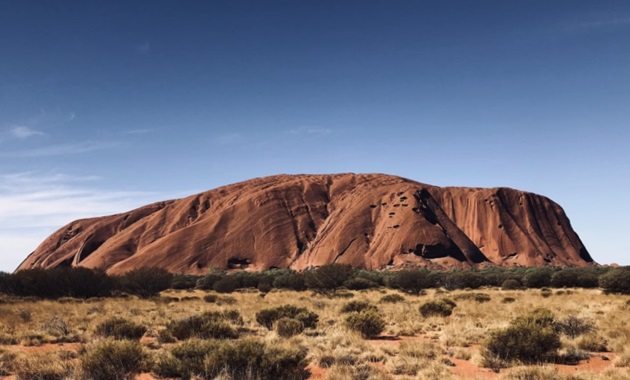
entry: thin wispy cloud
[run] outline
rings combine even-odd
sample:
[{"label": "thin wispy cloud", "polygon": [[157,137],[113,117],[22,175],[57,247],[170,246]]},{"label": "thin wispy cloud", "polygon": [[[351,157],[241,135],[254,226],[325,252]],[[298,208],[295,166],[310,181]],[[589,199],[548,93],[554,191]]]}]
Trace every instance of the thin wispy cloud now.
[{"label": "thin wispy cloud", "polygon": [[18,122],[5,122],[5,125],[0,124],[0,143],[8,140],[15,139],[22,140],[38,136],[44,136],[48,134],[44,130],[58,127],[74,121],[77,115],[73,112],[47,111],[40,108],[39,112]]},{"label": "thin wispy cloud", "polygon": [[290,130],[288,133],[297,135],[298,134],[320,135],[327,135],[332,134],[332,130],[328,128],[313,128],[301,127],[299,128]]},{"label": "thin wispy cloud", "polygon": [[145,134],[149,133],[154,132],[154,129],[150,129],[148,128],[146,129],[133,129],[122,131],[119,133],[122,135],[136,135]]},{"label": "thin wispy cloud", "polygon": [[42,136],[45,134],[44,133],[40,131],[34,130],[26,126],[15,126],[11,129],[10,134],[14,137],[20,139],[24,139],[35,136]]},{"label": "thin wispy cloud", "polygon": [[157,193],[133,191],[104,190],[100,178],[93,176],[75,176],[59,173],[45,173],[21,172],[0,175],[0,257],[1,268],[14,268],[51,233],[66,224],[77,219],[112,214],[129,210],[165,197]]},{"label": "thin wispy cloud", "polygon": [[5,158],[29,158],[46,157],[66,155],[73,155],[91,152],[115,147],[121,144],[114,142],[79,142],[81,143],[62,144],[52,145],[28,149],[0,152],[0,157]]}]

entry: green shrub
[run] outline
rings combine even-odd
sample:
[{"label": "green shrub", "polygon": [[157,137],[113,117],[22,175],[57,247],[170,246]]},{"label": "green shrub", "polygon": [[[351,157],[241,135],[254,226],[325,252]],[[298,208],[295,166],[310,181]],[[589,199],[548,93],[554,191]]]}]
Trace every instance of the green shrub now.
[{"label": "green shrub", "polygon": [[189,378],[189,375],[184,376],[184,375],[181,369],[182,366],[180,361],[175,358],[172,354],[168,353],[164,353],[160,352],[156,357],[151,364],[151,373],[156,377],[161,379],[168,378]]},{"label": "green shrub", "polygon": [[430,300],[422,304],[419,308],[420,313],[423,317],[438,316],[446,317],[451,315],[454,308],[457,306],[455,302],[449,299],[445,298]]},{"label": "green shrub", "polygon": [[143,361],[145,357],[140,343],[135,341],[105,339],[88,348],[82,357],[79,364],[86,377],[93,380],[132,379],[141,371]]},{"label": "green shrub", "polygon": [[385,322],[381,316],[373,309],[365,309],[358,312],[353,312],[348,315],[345,320],[347,326],[351,329],[360,333],[364,339],[370,339],[376,337],[384,330]]},{"label": "green shrub", "polygon": [[353,275],[357,278],[363,278],[368,280],[379,285],[379,286],[384,285],[384,272],[378,271],[373,271],[361,269],[356,269]]},{"label": "green shrub", "polygon": [[168,289],[174,276],[164,269],[160,268],[143,267],[127,272],[123,276],[116,278],[115,284],[118,290],[144,298],[156,297],[162,291]]},{"label": "green shrub", "polygon": [[219,293],[230,293],[234,291],[239,288],[239,280],[232,276],[225,276],[219,280],[214,283],[212,289]]},{"label": "green shrub", "polygon": [[353,268],[349,265],[345,264],[339,264],[336,263],[324,265],[314,270],[309,271],[305,273],[305,283],[308,288],[320,292],[325,292],[330,291],[334,292],[344,284],[349,279],[353,272]]},{"label": "green shrub", "polygon": [[344,287],[350,290],[361,290],[375,288],[379,287],[379,284],[371,280],[361,277],[355,277],[348,280],[344,283]]},{"label": "green shrub", "polygon": [[113,317],[102,322],[95,328],[95,334],[105,337],[110,337],[116,339],[124,339],[139,340],[145,333],[147,329],[143,326],[122,318]]},{"label": "green shrub", "polygon": [[215,282],[216,282],[223,278],[223,276],[219,274],[215,273],[211,273],[209,274],[204,276],[200,278],[196,281],[196,288],[203,290],[212,290]]},{"label": "green shrub", "polygon": [[[170,370],[174,369],[180,374],[177,376],[181,376],[184,378],[191,378],[192,376],[201,377],[205,373],[204,358],[211,352],[217,349],[220,345],[219,341],[214,341],[194,339],[190,339],[172,348],[170,353],[176,362],[164,363],[162,364],[169,364]],[[175,363],[175,368],[172,367]]]},{"label": "green shrub", "polygon": [[360,311],[369,310],[378,311],[377,307],[373,305],[366,301],[360,301],[356,300],[358,301],[351,301],[345,304],[341,309],[341,313],[360,312]]},{"label": "green shrub", "polygon": [[308,363],[306,359],[307,352],[299,348],[286,348],[268,345],[264,341],[248,338],[241,340],[223,343],[215,350],[206,355],[204,362],[204,366],[206,377],[213,378],[219,375],[226,375],[234,379],[286,380],[296,380],[307,379],[310,375],[306,368]]},{"label": "green shrub", "polygon": [[554,273],[551,278],[551,286],[556,288],[571,287],[592,288],[597,287],[599,278],[602,273],[602,270],[608,270],[605,268],[598,268],[595,267],[591,268],[564,268],[555,272]]},{"label": "green shrub", "polygon": [[111,294],[113,283],[112,279],[104,272],[100,270],[93,270],[86,268],[69,268],[59,267],[51,269],[36,268],[18,271],[12,274],[3,274],[0,278],[0,292],[21,297],[36,297],[56,299],[62,297],[86,298],[107,296]]},{"label": "green shrub", "polygon": [[522,281],[523,285],[528,288],[540,288],[547,287],[551,286],[551,278],[553,274],[553,269],[547,268],[532,268],[523,276]]},{"label": "green shrub", "polygon": [[308,310],[309,309],[297,307],[293,305],[283,305],[275,308],[262,309],[258,312],[255,317],[258,323],[270,330],[273,328],[273,324],[278,320],[282,318],[289,318],[296,319],[302,322],[305,328],[315,328],[319,318],[317,314]]},{"label": "green shrub", "polygon": [[581,335],[595,330],[594,321],[578,317],[573,315],[570,315],[556,322],[556,324],[559,329],[559,331],[566,335],[570,338],[573,339]]},{"label": "green shrub", "polygon": [[389,294],[382,297],[381,298],[379,302],[382,303],[395,303],[404,302],[405,298],[399,294]]},{"label": "green shrub", "polygon": [[179,340],[189,339],[194,337],[204,339],[214,338],[217,339],[236,339],[239,335],[238,331],[229,323],[236,324],[242,324],[242,319],[238,311],[232,310],[233,311],[215,312],[207,312],[200,315],[192,316],[182,319],[169,322],[166,327],[167,331]]},{"label": "green shrub", "polygon": [[306,289],[305,279],[303,274],[299,273],[291,273],[276,277],[273,282],[273,287],[281,289],[281,288],[294,290],[297,291],[302,291]]},{"label": "green shrub", "polygon": [[172,289],[178,289],[182,290],[187,289],[194,289],[199,278],[199,276],[189,275],[178,274],[173,276],[170,287]]},{"label": "green shrub", "polygon": [[464,300],[471,300],[480,303],[482,303],[490,301],[491,299],[490,295],[483,293],[469,292],[464,293],[458,294],[453,297],[455,301]]},{"label": "green shrub", "polygon": [[388,285],[391,287],[396,288],[408,293],[415,294],[419,294],[428,288],[435,286],[435,278],[430,276],[430,272],[425,269],[413,269],[409,270],[402,270],[392,274],[388,281]]},{"label": "green shrub", "polygon": [[299,320],[285,317],[278,320],[275,324],[275,330],[278,335],[285,338],[288,338],[301,333],[304,331],[304,324]]},{"label": "green shrub", "polygon": [[502,283],[501,288],[503,290],[517,290],[522,288],[521,284],[516,280],[514,279],[507,279]]},{"label": "green shrub", "polygon": [[616,268],[612,269],[599,277],[599,285],[605,292],[609,293],[613,293],[630,294],[630,267],[624,267],[620,268]]},{"label": "green shrub", "polygon": [[536,309],[524,317],[520,317],[514,320],[509,327],[492,332],[489,338],[485,344],[485,349],[494,356],[506,361],[519,360],[528,363],[542,361],[546,359],[560,347],[560,336],[555,324],[555,319],[552,313],[546,309]]},{"label": "green shrub", "polygon": [[273,288],[272,284],[268,282],[262,281],[258,284],[257,289],[262,293],[266,293],[270,292]]},{"label": "green shrub", "polygon": [[485,281],[484,277],[479,273],[469,270],[460,270],[446,273],[442,279],[442,286],[449,290],[456,289],[465,289],[463,288],[477,289],[483,285]]}]

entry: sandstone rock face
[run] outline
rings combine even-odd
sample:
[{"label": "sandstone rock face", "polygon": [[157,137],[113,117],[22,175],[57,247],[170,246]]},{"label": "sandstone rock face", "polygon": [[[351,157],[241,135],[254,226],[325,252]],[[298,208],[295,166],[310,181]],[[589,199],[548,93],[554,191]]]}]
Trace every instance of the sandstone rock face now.
[{"label": "sandstone rock face", "polygon": [[368,269],[392,269],[410,266],[437,268],[499,266],[585,266],[594,263],[560,206],[543,196],[505,188],[485,189],[481,188],[437,187],[394,176],[379,174],[338,174],[334,175],[282,175],[255,179],[222,187],[182,199],[156,203],[122,214],[75,221],[62,228],[46,239],[18,268],[77,266],[106,269],[110,274],[119,274],[143,266],[159,266],[177,273],[204,274],[212,267],[228,269],[265,270],[272,268],[290,268],[301,270],[329,263],[345,263]]}]

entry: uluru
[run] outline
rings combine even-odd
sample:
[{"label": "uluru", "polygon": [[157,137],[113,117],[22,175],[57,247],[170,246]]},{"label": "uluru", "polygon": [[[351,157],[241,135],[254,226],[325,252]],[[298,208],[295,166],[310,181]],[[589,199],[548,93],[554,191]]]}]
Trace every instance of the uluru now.
[{"label": "uluru", "polygon": [[125,213],[73,221],[48,237],[21,264],[17,270],[39,267],[77,266],[102,269],[111,274],[119,274],[142,266],[158,266],[175,273],[203,274],[211,268],[260,271],[276,268],[306,269],[330,263],[344,263],[371,270],[404,268],[417,266],[438,269],[498,266],[586,266],[595,264],[560,205],[543,196],[508,188],[437,187],[393,175],[348,173],[328,175],[280,175],[254,179],[221,187],[181,199],[158,202]]}]

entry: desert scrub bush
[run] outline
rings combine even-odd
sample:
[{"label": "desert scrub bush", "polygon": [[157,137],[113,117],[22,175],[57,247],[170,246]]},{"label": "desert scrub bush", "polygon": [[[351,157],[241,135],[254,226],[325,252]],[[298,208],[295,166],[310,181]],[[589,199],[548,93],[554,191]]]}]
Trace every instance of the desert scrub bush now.
[{"label": "desert scrub bush", "polygon": [[238,279],[233,276],[224,276],[224,277],[215,282],[212,287],[213,290],[219,293],[231,293],[240,287],[240,283],[239,283]]},{"label": "desert scrub bush", "polygon": [[165,352],[160,352],[155,354],[151,362],[150,367],[150,371],[154,378],[158,378],[162,379],[167,378],[182,378],[187,380],[192,376],[184,375],[181,369],[181,364],[171,353]]},{"label": "desert scrub bush", "polygon": [[122,318],[113,317],[106,320],[97,325],[95,330],[95,334],[104,337],[110,337],[116,339],[126,339],[139,340],[145,333],[147,329],[143,326]]},{"label": "desert scrub bush", "polygon": [[592,288],[597,287],[599,278],[602,273],[602,270],[607,270],[607,268],[596,268],[563,268],[554,272],[551,278],[551,286],[556,288],[571,287]]},{"label": "desert scrub bush", "polygon": [[379,284],[369,279],[361,277],[355,277],[348,280],[343,284],[346,289],[353,290],[361,290],[375,288],[379,287]]},{"label": "desert scrub bush", "polygon": [[0,376],[7,376],[11,374],[15,370],[17,355],[15,352],[2,349],[0,349]]},{"label": "desert scrub bush", "polygon": [[551,284],[551,278],[553,274],[554,270],[549,268],[531,268],[522,278],[522,283],[525,287],[530,288],[538,288],[549,287]]},{"label": "desert scrub bush", "polygon": [[136,295],[141,298],[148,298],[157,296],[162,291],[168,289],[174,276],[164,269],[160,268],[143,267],[128,272],[119,277],[115,278],[115,284],[117,289],[127,293]]},{"label": "desert scrub bush", "polygon": [[352,330],[359,332],[363,338],[368,339],[377,337],[384,329],[386,324],[383,318],[373,309],[365,309],[360,311],[351,312],[345,319],[346,326]]},{"label": "desert scrub bush", "polygon": [[501,285],[501,289],[504,290],[517,290],[522,288],[522,286],[517,280],[513,279],[506,279]]},{"label": "desert scrub bush", "polygon": [[381,370],[368,364],[362,363],[362,364],[354,366],[338,364],[340,365],[333,365],[328,368],[330,368],[326,373],[325,380],[338,380],[342,379],[363,380],[388,380],[393,379]]},{"label": "desert scrub bush", "polygon": [[274,329],[278,335],[284,338],[288,338],[301,333],[304,331],[304,324],[299,320],[292,318],[284,317],[280,319],[275,323]]},{"label": "desert scrub bush", "polygon": [[58,354],[38,354],[21,357],[17,361],[15,367],[15,380],[64,380],[74,372],[73,365],[65,359],[61,358]]},{"label": "desert scrub bush", "polygon": [[413,376],[423,369],[428,367],[434,364],[438,364],[441,353],[437,346],[431,343],[425,342],[404,342],[400,344],[398,351],[393,357],[388,360],[388,365],[390,368],[392,373],[396,375],[409,375]]},{"label": "desert scrub bush", "polygon": [[7,294],[24,297],[31,296],[55,299],[62,297],[71,297],[84,298],[106,296],[110,294],[112,289],[112,281],[110,277],[102,271],[83,268],[57,268],[51,269],[33,268],[35,269],[21,270],[11,274],[6,274],[1,278],[0,285],[0,291]]},{"label": "desert scrub bush", "polygon": [[356,301],[351,301],[343,305],[340,311],[341,313],[360,312],[360,311],[369,310],[378,311],[377,307],[366,301],[354,300]]},{"label": "desert scrub bush", "polygon": [[308,362],[306,361],[307,351],[301,348],[287,348],[280,346],[267,344],[263,341],[251,338],[222,343],[217,349],[213,350],[206,355],[204,361],[205,378],[214,378],[220,375],[228,376],[233,379],[288,380],[294,380],[307,379],[310,375],[306,368]]},{"label": "desert scrub bush", "polygon": [[122,340],[104,339],[87,348],[85,353],[80,360],[79,366],[86,378],[93,380],[132,379],[141,371],[145,357],[142,347],[138,341]]},{"label": "desert scrub bush", "polygon": [[577,365],[580,361],[590,359],[590,354],[584,350],[578,348],[573,345],[568,345],[559,350],[555,361],[556,363],[572,365]]},{"label": "desert scrub bush", "polygon": [[157,334],[157,339],[158,343],[163,343],[161,344],[168,343],[174,343],[176,342],[176,338],[166,329],[161,329]]},{"label": "desert scrub bush", "polygon": [[594,332],[591,332],[586,334],[579,337],[576,343],[578,348],[584,350],[594,352],[608,352],[607,340],[602,337]]},{"label": "desert scrub bush", "polygon": [[503,303],[512,303],[516,301],[517,300],[513,297],[505,297],[500,301]]},{"label": "desert scrub bush", "polygon": [[425,269],[412,269],[408,270],[403,270],[390,274],[387,278],[386,284],[392,288],[398,289],[411,294],[420,294],[425,289],[433,287],[435,284],[435,278],[431,276],[429,271]]},{"label": "desert scrub bush", "polygon": [[317,292],[326,293],[329,291],[335,292],[339,288],[352,276],[353,269],[350,265],[333,263],[320,266],[319,268],[304,273],[305,284],[308,288]]},{"label": "desert scrub bush", "polygon": [[195,337],[196,338],[207,339],[211,338],[220,339],[234,339],[239,337],[239,332],[230,324],[243,324],[242,319],[238,311],[234,310],[220,312],[214,311],[192,316],[182,319],[171,321],[166,325],[166,330],[173,336],[179,340],[183,340]]},{"label": "desert scrub bush", "polygon": [[382,297],[379,301],[381,303],[395,303],[404,302],[405,298],[399,294],[393,293],[395,294],[389,294]]},{"label": "desert scrub bush", "polygon": [[452,298],[456,301],[463,300],[471,300],[480,303],[482,303],[490,301],[491,299],[490,295],[483,293],[470,292],[466,292],[466,293],[457,294]]},{"label": "desert scrub bush", "polygon": [[219,298],[217,295],[213,294],[208,294],[203,297],[203,299],[204,301],[210,303],[215,303],[217,302]]},{"label": "desert scrub bush", "polygon": [[506,374],[501,375],[500,380],[562,380],[565,378],[560,374],[559,374],[556,368],[550,365],[545,366],[534,366],[520,367],[512,369],[505,373]]},{"label": "desert scrub bush", "polygon": [[282,318],[289,318],[296,319],[302,322],[305,328],[315,328],[317,324],[319,316],[315,313],[308,310],[308,309],[288,304],[272,308],[263,309],[256,313],[255,317],[257,322],[268,329],[271,330],[276,321]]},{"label": "desert scrub bush", "polygon": [[191,275],[177,274],[173,276],[171,281],[170,288],[173,289],[183,290],[188,289],[193,289],[196,287],[196,283],[200,278],[199,276]]},{"label": "desert scrub bush", "polygon": [[419,309],[420,312],[423,317],[439,316],[446,317],[451,315],[454,308],[457,306],[455,302],[447,298],[436,299],[427,301],[420,306]]},{"label": "desert scrub bush", "polygon": [[510,361],[517,360],[528,363],[544,361],[560,347],[560,336],[555,323],[555,317],[548,309],[536,309],[525,316],[516,318],[507,328],[492,332],[489,338],[484,345],[489,355],[493,355],[502,360]]},{"label": "desert scrub bush", "polygon": [[570,315],[566,317],[561,319],[556,322],[557,326],[561,332],[570,338],[574,339],[580,335],[593,331],[594,331],[595,325],[593,321],[588,319],[581,318],[573,315]]},{"label": "desert scrub bush", "polygon": [[215,282],[216,282],[223,278],[223,275],[218,273],[211,273],[202,277],[197,280],[195,286],[197,289],[206,290],[212,290]]},{"label": "desert scrub bush", "polygon": [[630,294],[630,267],[623,267],[621,268],[616,268],[612,269],[599,277],[599,286],[607,293],[613,293]]},{"label": "desert scrub bush", "polygon": [[306,289],[305,279],[303,274],[299,273],[290,273],[288,274],[281,275],[275,278],[272,284],[274,288],[283,289],[288,289],[298,291],[302,291]]},{"label": "desert scrub bush", "polygon": [[170,353],[171,358],[166,357],[163,361],[158,360],[155,364],[154,369],[157,375],[164,376],[169,372],[177,377],[182,376],[185,380],[194,376],[199,377],[205,373],[204,358],[211,352],[219,347],[219,342],[210,340],[189,339],[178,345],[172,348]]},{"label": "desert scrub bush", "polygon": [[470,288],[471,289],[477,289],[483,285],[485,281],[483,276],[481,274],[471,270],[456,270],[444,274],[443,278],[441,279],[441,283],[443,287],[449,290]]}]

